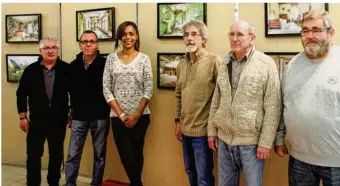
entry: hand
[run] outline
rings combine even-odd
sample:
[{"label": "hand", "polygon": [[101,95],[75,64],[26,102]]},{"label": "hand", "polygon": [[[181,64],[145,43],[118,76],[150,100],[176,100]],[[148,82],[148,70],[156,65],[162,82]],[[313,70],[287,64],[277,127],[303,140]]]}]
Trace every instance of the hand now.
[{"label": "hand", "polygon": [[180,124],[178,123],[176,123],[175,126],[175,135],[177,140],[182,141],[181,128]]},{"label": "hand", "polygon": [[[128,128],[133,128],[135,126],[138,119],[134,117],[136,116],[132,115],[126,115],[128,116],[124,116],[123,119],[124,122],[125,120],[124,125]],[[124,118],[124,117],[126,117],[126,121]]]},{"label": "hand", "polygon": [[67,121],[66,125],[67,125],[68,128],[71,128],[72,122],[72,115],[69,115]]},{"label": "hand", "polygon": [[25,132],[26,134],[28,132],[29,126],[29,121],[26,117],[25,119],[20,120],[20,126],[21,130]]},{"label": "hand", "polygon": [[284,157],[287,153],[288,155],[288,151],[287,148],[285,144],[281,145],[276,145],[274,149],[276,154],[280,157]]},{"label": "hand", "polygon": [[262,147],[259,146],[257,149],[257,159],[261,160],[268,159],[270,154],[270,149],[269,149]]},{"label": "hand", "polygon": [[218,145],[218,140],[216,136],[209,136],[208,139],[209,148],[216,152]]},{"label": "hand", "polygon": [[128,119],[128,115],[127,115],[123,116],[124,117],[120,120],[124,123],[125,125],[125,123]]}]

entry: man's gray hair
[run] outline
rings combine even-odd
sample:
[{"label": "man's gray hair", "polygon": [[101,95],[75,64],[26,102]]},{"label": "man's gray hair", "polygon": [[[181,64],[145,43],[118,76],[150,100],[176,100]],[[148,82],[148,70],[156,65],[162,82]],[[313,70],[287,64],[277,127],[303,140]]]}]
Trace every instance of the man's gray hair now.
[{"label": "man's gray hair", "polygon": [[322,19],[323,19],[324,24],[325,28],[329,29],[332,28],[333,28],[333,24],[331,20],[327,11],[321,11],[312,10],[305,12],[303,15],[303,17],[301,25],[306,21],[309,20]]},{"label": "man's gray hair", "polygon": [[57,44],[58,49],[59,47],[59,40],[55,37],[48,36],[50,37],[46,37],[40,40],[39,44],[40,48],[44,48],[43,47],[46,42],[50,42],[50,41],[58,43]]},{"label": "man's gray hair", "polygon": [[242,28],[248,27],[248,34],[251,35],[255,35],[255,27],[253,25],[246,21],[239,21],[235,23],[239,26],[237,27],[244,27]]},{"label": "man's gray hair", "polygon": [[204,43],[202,45],[204,49],[206,46],[206,45],[208,38],[208,32],[207,27],[204,22],[197,20],[193,20],[191,21],[190,21],[183,26],[183,37],[185,32],[185,31],[188,27],[193,26],[194,26],[199,29],[200,35],[204,40]]},{"label": "man's gray hair", "polygon": [[249,26],[248,32],[250,35],[254,35],[255,33],[255,29],[254,25],[253,25],[249,23],[248,22]]}]

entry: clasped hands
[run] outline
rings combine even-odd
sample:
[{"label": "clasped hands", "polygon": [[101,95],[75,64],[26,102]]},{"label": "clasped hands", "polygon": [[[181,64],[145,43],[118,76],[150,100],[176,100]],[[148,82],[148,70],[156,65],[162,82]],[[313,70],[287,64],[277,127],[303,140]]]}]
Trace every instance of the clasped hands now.
[{"label": "clasped hands", "polygon": [[121,121],[124,123],[125,127],[129,128],[133,128],[136,124],[138,120],[141,115],[142,114],[136,113],[135,113],[131,115],[125,115],[125,116],[121,118]]}]

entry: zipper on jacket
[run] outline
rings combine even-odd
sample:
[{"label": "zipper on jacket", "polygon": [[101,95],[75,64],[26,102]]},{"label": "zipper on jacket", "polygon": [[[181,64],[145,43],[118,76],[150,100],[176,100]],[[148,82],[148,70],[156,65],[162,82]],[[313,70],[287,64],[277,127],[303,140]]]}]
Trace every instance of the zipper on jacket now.
[{"label": "zipper on jacket", "polygon": [[[233,101],[232,99],[231,106],[231,110],[230,114],[231,112],[232,123],[234,126],[235,122],[234,124],[234,118],[233,105]],[[234,134],[232,130],[231,133],[231,135],[230,146],[234,146],[233,141]]]}]

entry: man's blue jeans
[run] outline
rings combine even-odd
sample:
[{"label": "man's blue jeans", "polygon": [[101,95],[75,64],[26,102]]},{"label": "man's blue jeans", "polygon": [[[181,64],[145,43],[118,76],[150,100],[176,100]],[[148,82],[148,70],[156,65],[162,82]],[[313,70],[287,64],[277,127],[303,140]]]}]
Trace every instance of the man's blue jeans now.
[{"label": "man's blue jeans", "polygon": [[104,172],[106,156],[106,150],[107,138],[109,130],[109,119],[105,120],[95,120],[90,122],[84,121],[73,120],[72,123],[70,142],[69,146],[68,157],[66,164],[65,174],[66,180],[66,186],[75,186],[77,180],[80,164],[81,158],[83,151],[84,143],[85,143],[88,131],[91,130],[93,150],[94,150],[93,175],[92,179],[91,186],[100,186],[102,182]]},{"label": "man's blue jeans", "polygon": [[327,167],[314,165],[306,163],[296,159],[292,156],[290,156],[289,159],[289,186],[319,186],[320,184],[320,180],[322,180],[323,186],[340,186],[340,167]]},{"label": "man's blue jeans", "polygon": [[240,170],[244,173],[246,184],[248,186],[262,186],[262,181],[264,165],[264,160],[257,159],[257,145],[230,146],[225,143],[221,140],[219,140],[218,145],[218,166],[219,182],[219,186],[239,186],[240,174]]},{"label": "man's blue jeans", "polygon": [[182,134],[182,143],[184,160],[185,170],[188,175],[190,184],[192,186],[214,186],[214,182],[213,167],[214,167],[213,162],[213,152],[208,145],[208,141],[206,136],[200,137],[192,137],[186,136]]}]

